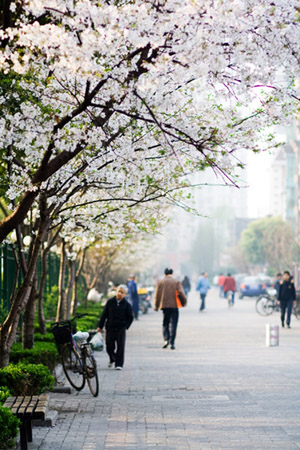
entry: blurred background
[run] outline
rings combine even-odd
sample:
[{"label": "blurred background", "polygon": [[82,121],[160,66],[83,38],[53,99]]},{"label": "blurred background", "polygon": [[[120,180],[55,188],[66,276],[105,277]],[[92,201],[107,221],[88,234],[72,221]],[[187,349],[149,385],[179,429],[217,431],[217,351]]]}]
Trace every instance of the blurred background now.
[{"label": "blurred background", "polygon": [[193,188],[193,199],[190,205],[197,213],[187,212],[183,207],[171,207],[169,213],[169,221],[158,235],[151,239],[150,249],[143,245],[145,253],[141,267],[142,277],[161,278],[165,267],[172,267],[178,279],[187,274],[194,281],[206,270],[211,281],[219,274],[231,272],[238,280],[246,276],[255,276],[271,282],[279,271],[290,270],[294,277],[296,285],[300,284],[299,263],[299,199],[300,139],[299,127],[276,130],[279,140],[284,143],[272,152],[268,151],[257,154],[239,151],[237,158],[245,165],[245,169],[238,169],[238,187],[226,183],[210,169],[198,174],[197,179],[193,180],[195,185],[200,184],[205,186]]}]

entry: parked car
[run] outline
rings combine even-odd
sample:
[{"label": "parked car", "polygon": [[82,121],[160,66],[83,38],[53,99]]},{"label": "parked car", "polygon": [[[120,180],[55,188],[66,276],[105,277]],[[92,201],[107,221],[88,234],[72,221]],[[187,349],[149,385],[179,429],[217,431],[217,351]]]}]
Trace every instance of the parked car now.
[{"label": "parked car", "polygon": [[258,276],[261,282],[267,286],[265,287],[272,287],[273,281],[274,280],[270,277],[264,274],[258,274]]},{"label": "parked car", "polygon": [[236,273],[238,274],[234,274],[233,276],[236,282],[236,286],[239,291],[239,287],[243,279],[247,277],[249,275],[246,273]]},{"label": "parked car", "polygon": [[266,285],[259,277],[255,276],[248,276],[244,278],[240,281],[239,288],[239,298],[241,299],[244,297],[256,297],[266,292]]}]

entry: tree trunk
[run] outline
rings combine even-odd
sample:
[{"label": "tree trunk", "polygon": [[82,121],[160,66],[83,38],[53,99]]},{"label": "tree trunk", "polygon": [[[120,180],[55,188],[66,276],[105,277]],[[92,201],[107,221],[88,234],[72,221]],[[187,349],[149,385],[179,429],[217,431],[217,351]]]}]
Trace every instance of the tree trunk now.
[{"label": "tree trunk", "polygon": [[28,302],[25,308],[23,317],[22,332],[22,341],[24,349],[32,349],[34,345],[34,327],[35,311],[35,307],[37,295],[37,274],[35,270],[31,291]]},{"label": "tree trunk", "polygon": [[65,299],[65,282],[66,264],[67,260],[66,255],[66,247],[64,239],[62,239],[61,246],[60,266],[59,279],[59,296],[57,308],[56,321],[63,320],[64,307]]},{"label": "tree trunk", "polygon": [[0,367],[5,367],[9,362],[9,357],[12,345],[15,340],[18,325],[21,312],[25,308],[30,296],[34,278],[36,271],[36,267],[41,246],[47,230],[47,221],[43,220],[40,225],[38,234],[35,240],[30,260],[28,263],[28,269],[23,281],[17,293],[7,317],[0,328]]},{"label": "tree trunk", "polygon": [[74,316],[76,313],[77,308],[78,304],[78,279],[75,275],[75,278],[73,286],[71,302],[71,316]]},{"label": "tree trunk", "polygon": [[77,308],[78,304],[78,283],[79,279],[84,263],[86,252],[87,249],[84,249],[81,253],[79,264],[77,269],[73,286],[72,294],[71,307],[71,316],[75,316]]},{"label": "tree trunk", "polygon": [[48,270],[48,262],[47,260],[49,252],[49,248],[42,250],[42,257],[41,255],[42,263],[42,269],[39,288],[38,297],[38,314],[39,330],[41,334],[46,334],[46,323],[44,313],[43,303],[44,297],[45,284]]},{"label": "tree trunk", "polygon": [[68,320],[70,319],[71,305],[71,298],[75,280],[76,272],[76,260],[70,260],[69,263],[69,275],[67,291],[64,306],[64,319]]}]

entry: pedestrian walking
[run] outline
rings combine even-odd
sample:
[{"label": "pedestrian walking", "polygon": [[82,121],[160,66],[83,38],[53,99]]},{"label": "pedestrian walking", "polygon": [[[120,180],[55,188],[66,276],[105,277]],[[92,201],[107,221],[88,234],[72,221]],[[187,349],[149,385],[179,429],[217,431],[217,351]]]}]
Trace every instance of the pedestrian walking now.
[{"label": "pedestrian walking", "polygon": [[107,301],[98,324],[97,332],[101,332],[105,326],[106,332],[106,349],[109,356],[109,362],[108,366],[111,367],[115,364],[115,370],[122,370],[124,363],[126,333],[133,321],[133,315],[131,305],[126,299],[127,288],[124,284],[117,287],[116,295]]},{"label": "pedestrian walking", "polygon": [[137,278],[136,276],[132,276],[129,281],[128,284],[128,292],[131,305],[135,320],[138,320],[139,312],[139,296],[137,286]]},{"label": "pedestrian walking", "polygon": [[200,295],[201,303],[200,307],[200,311],[206,310],[205,309],[206,306],[205,303],[207,293],[210,288],[210,284],[208,278],[208,276],[206,272],[203,272],[200,278],[196,287],[196,291],[199,291]]},{"label": "pedestrian walking", "polygon": [[224,297],[224,290],[223,288],[225,280],[226,277],[222,274],[224,273],[220,273],[218,279],[219,293],[219,297],[222,298]]},{"label": "pedestrian walking", "polygon": [[188,276],[186,276],[188,275],[184,276],[184,278],[182,282],[182,286],[184,290],[186,297],[187,297],[191,289],[191,286],[190,281]]},{"label": "pedestrian walking", "polygon": [[280,303],[281,313],[281,319],[282,327],[286,326],[285,325],[285,316],[287,311],[286,324],[288,328],[290,328],[291,316],[292,311],[293,303],[296,299],[296,292],[294,284],[289,271],[285,271],[283,274],[283,279],[280,283],[278,295],[278,299]]},{"label": "pedestrian walking", "polygon": [[225,276],[225,278],[223,286],[224,297],[227,298],[227,296],[231,291],[231,305],[234,305],[235,296],[236,288],[236,284],[235,280],[231,275],[229,272],[226,278]]},{"label": "pedestrian walking", "polygon": [[158,282],[155,293],[154,302],[154,310],[157,312],[160,308],[163,312],[163,336],[164,340],[163,347],[165,349],[170,345],[172,350],[175,350],[175,341],[179,316],[178,304],[176,298],[178,294],[179,294],[183,302],[183,306],[186,306],[187,301],[181,282],[173,278],[173,270],[168,268],[164,270],[165,276],[163,279]]}]

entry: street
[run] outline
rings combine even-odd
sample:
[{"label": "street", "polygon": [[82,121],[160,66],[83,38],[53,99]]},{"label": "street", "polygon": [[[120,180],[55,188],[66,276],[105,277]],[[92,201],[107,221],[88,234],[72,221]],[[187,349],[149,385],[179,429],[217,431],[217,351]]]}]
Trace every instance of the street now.
[{"label": "street", "polygon": [[33,443],[29,444],[29,449],[79,450],[124,449],[206,449],[300,449],[300,362],[299,358],[300,324],[293,315],[290,329],[280,329],[279,347],[268,348],[265,344],[265,329],[267,323],[280,324],[278,312],[267,318],[259,316],[255,311],[255,299],[236,300],[235,306],[229,310],[225,299],[219,299],[217,291],[213,289],[208,294],[206,311],[200,314],[198,294],[191,292],[187,308],[181,310],[175,351],[161,348],[163,342],[161,332],[162,313],[152,311],[133,324],[127,335],[125,366],[121,373],[107,367],[108,359],[105,352],[97,354],[100,383],[100,393],[98,398],[92,398],[87,387],[80,393],[64,394],[51,393],[51,408],[59,410],[57,425],[52,428],[34,428],[33,433]]}]

